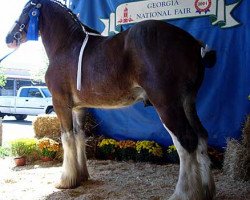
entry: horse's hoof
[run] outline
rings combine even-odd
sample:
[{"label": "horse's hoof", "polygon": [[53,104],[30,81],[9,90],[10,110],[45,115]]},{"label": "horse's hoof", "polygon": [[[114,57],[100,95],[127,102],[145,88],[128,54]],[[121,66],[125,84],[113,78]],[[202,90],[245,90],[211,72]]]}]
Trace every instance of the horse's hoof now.
[{"label": "horse's hoof", "polygon": [[73,189],[79,186],[81,184],[76,183],[72,183],[64,181],[61,181],[54,186],[58,189]]},{"label": "horse's hoof", "polygon": [[174,194],[167,200],[183,200],[181,198]]},{"label": "horse's hoof", "polygon": [[[192,196],[184,195],[185,194],[181,195],[177,194],[174,193],[168,200],[209,200],[207,199],[205,199],[204,196],[198,196],[194,197],[192,194]],[[208,199],[210,200],[212,200],[212,199]]]},{"label": "horse's hoof", "polygon": [[210,188],[207,184],[206,186],[203,186],[203,187],[205,191],[205,199],[208,200],[213,200],[215,197],[216,192],[215,191],[215,186],[214,185],[210,185]]},{"label": "horse's hoof", "polygon": [[79,181],[81,182],[85,182],[90,178],[87,168],[82,172],[80,172],[79,178],[80,176],[79,180],[80,179]]},{"label": "horse's hoof", "polygon": [[90,178],[88,174],[87,175],[83,175],[81,178],[81,182],[85,182]]}]

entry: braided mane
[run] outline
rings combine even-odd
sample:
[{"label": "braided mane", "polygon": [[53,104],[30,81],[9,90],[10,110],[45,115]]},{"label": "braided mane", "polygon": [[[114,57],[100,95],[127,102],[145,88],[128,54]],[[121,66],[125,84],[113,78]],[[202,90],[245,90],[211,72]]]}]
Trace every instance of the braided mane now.
[{"label": "braided mane", "polygon": [[68,13],[72,18],[78,25],[80,27],[84,26],[84,27],[88,32],[92,32],[100,34],[99,33],[99,32],[83,24],[79,19],[75,13],[64,4],[60,1],[56,0],[48,0],[58,5],[67,11]]}]

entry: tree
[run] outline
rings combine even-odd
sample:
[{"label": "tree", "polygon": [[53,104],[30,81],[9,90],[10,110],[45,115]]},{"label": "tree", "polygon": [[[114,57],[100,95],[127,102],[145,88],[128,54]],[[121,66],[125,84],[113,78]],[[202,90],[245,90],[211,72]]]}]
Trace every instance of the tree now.
[{"label": "tree", "polygon": [[6,77],[4,74],[0,74],[0,87],[4,87],[6,83],[7,82]]}]

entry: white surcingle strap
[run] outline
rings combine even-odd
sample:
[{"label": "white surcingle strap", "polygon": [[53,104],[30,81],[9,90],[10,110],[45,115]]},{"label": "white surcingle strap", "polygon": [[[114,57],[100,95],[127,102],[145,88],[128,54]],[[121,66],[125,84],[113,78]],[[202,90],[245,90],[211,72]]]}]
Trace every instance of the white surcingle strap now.
[{"label": "white surcingle strap", "polygon": [[86,31],[83,25],[82,28],[83,30],[86,35],[80,50],[78,61],[77,79],[77,90],[79,90],[80,92],[81,88],[81,82],[82,66],[82,60],[83,54],[89,38],[89,35],[96,36],[101,36],[100,34],[92,33]]},{"label": "white surcingle strap", "polygon": [[201,47],[201,57],[204,58],[204,57],[206,54],[206,53],[210,51],[210,49],[208,45],[206,44],[205,48],[203,47]]}]

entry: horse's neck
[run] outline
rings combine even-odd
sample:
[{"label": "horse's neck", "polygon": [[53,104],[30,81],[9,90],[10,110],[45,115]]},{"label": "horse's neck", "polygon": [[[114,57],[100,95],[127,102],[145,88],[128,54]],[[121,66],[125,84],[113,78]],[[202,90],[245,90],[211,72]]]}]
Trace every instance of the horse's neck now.
[{"label": "horse's neck", "polygon": [[[52,5],[51,7],[51,3],[46,5],[42,8],[41,12],[40,31],[43,43],[45,47],[45,49],[48,55],[48,57],[53,56],[55,56],[56,52],[61,49],[71,48],[71,45],[81,42],[84,37],[85,37],[85,33],[82,31],[82,27],[76,22],[75,22],[66,9],[62,8],[61,8],[57,5]],[[53,8],[56,7],[56,9]]]}]

